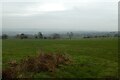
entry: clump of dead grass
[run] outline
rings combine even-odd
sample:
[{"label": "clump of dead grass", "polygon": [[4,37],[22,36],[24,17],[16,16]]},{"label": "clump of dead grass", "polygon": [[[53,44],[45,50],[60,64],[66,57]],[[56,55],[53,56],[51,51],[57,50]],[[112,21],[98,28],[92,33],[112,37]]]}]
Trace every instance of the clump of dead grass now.
[{"label": "clump of dead grass", "polygon": [[35,57],[29,57],[29,56],[24,59],[22,59],[18,64],[15,60],[10,62],[9,63],[10,67],[7,69],[3,70],[3,74],[2,77],[5,78],[16,78],[22,74],[20,73],[27,72],[31,72],[38,73],[42,71],[55,72],[56,68],[60,67],[60,65],[66,65],[71,63],[71,61],[68,55],[67,57],[65,54],[60,54],[46,53],[48,54],[44,53],[40,53]]}]

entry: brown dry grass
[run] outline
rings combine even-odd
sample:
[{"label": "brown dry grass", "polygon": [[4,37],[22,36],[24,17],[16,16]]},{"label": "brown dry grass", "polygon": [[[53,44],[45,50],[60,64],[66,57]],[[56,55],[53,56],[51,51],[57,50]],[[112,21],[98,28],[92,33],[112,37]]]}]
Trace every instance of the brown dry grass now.
[{"label": "brown dry grass", "polygon": [[[21,60],[20,63],[17,63],[14,59],[14,61],[9,62],[10,67],[4,70],[3,69],[3,73],[2,75],[3,79],[6,78],[17,78],[21,75],[23,75],[21,73],[27,72],[31,72],[38,73],[42,71],[56,72],[55,71],[57,67],[58,69],[59,65],[61,65],[70,64],[71,62],[69,58],[68,57],[68,56],[61,54],[56,54],[48,53],[50,54],[41,53],[35,57],[29,57],[29,56],[26,58]],[[24,76],[20,76],[22,77]]]}]

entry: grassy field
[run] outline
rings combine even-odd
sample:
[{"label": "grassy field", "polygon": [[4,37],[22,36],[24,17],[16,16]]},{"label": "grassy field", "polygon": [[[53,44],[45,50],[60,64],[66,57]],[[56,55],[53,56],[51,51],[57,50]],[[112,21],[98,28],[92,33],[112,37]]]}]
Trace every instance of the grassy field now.
[{"label": "grassy field", "polygon": [[[33,40],[35,39],[27,40],[11,40],[13,39],[9,40],[3,40],[2,45],[2,54],[3,64],[3,68],[5,68],[9,65],[7,63],[11,60],[17,60],[18,62],[22,59],[29,55],[31,56],[35,56],[37,53],[37,51],[42,50],[45,52],[52,53],[50,52],[63,54],[65,53],[69,55],[72,59],[73,61],[73,65],[63,66],[56,70],[57,71],[53,74],[52,74],[49,72],[41,72],[33,75],[35,76],[32,77],[37,78],[50,78],[54,77],[61,78],[77,78],[75,77],[82,78],[96,78],[113,77],[117,77],[118,65],[117,56],[118,58],[118,43],[117,39],[90,39],[72,40]],[[28,75],[31,74],[33,73],[28,73]]]},{"label": "grassy field", "polygon": [[2,73],[1,75],[2,69],[2,40],[0,38],[0,79],[1,77]]}]

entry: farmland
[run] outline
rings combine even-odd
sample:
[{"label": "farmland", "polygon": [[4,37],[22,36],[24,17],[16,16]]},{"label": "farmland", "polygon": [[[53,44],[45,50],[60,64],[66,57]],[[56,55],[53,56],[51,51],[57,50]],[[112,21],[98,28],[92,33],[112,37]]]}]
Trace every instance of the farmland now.
[{"label": "farmland", "polygon": [[[54,78],[52,77],[59,78],[98,78],[113,77],[117,77],[118,65],[118,40],[114,38],[107,38],[105,39],[89,39],[71,40],[50,40],[28,39],[22,39],[24,40],[16,39],[7,39],[2,41],[2,53],[3,69],[9,67],[8,62],[12,60],[17,60],[18,63],[21,59],[22,59],[28,56],[34,56],[41,50],[46,53],[52,53],[67,54],[71,57],[72,61],[72,65],[64,65],[59,68],[51,75],[51,73],[49,72],[41,72],[33,75],[34,78]],[[28,75],[30,74],[34,74],[32,73],[28,73]]]}]

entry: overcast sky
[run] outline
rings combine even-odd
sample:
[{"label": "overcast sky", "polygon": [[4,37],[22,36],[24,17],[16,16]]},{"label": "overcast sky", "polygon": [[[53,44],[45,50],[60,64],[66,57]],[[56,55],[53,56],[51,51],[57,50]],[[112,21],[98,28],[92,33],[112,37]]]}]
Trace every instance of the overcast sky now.
[{"label": "overcast sky", "polygon": [[3,16],[2,20],[2,24],[4,31],[5,29],[8,30],[8,29],[15,30],[26,30],[30,29],[42,30],[59,30],[63,31],[64,30],[90,31],[117,31],[118,29],[118,0],[38,0],[26,0],[26,2],[22,0],[12,0],[8,2],[8,0],[4,0],[4,2],[2,2],[2,16]]}]

